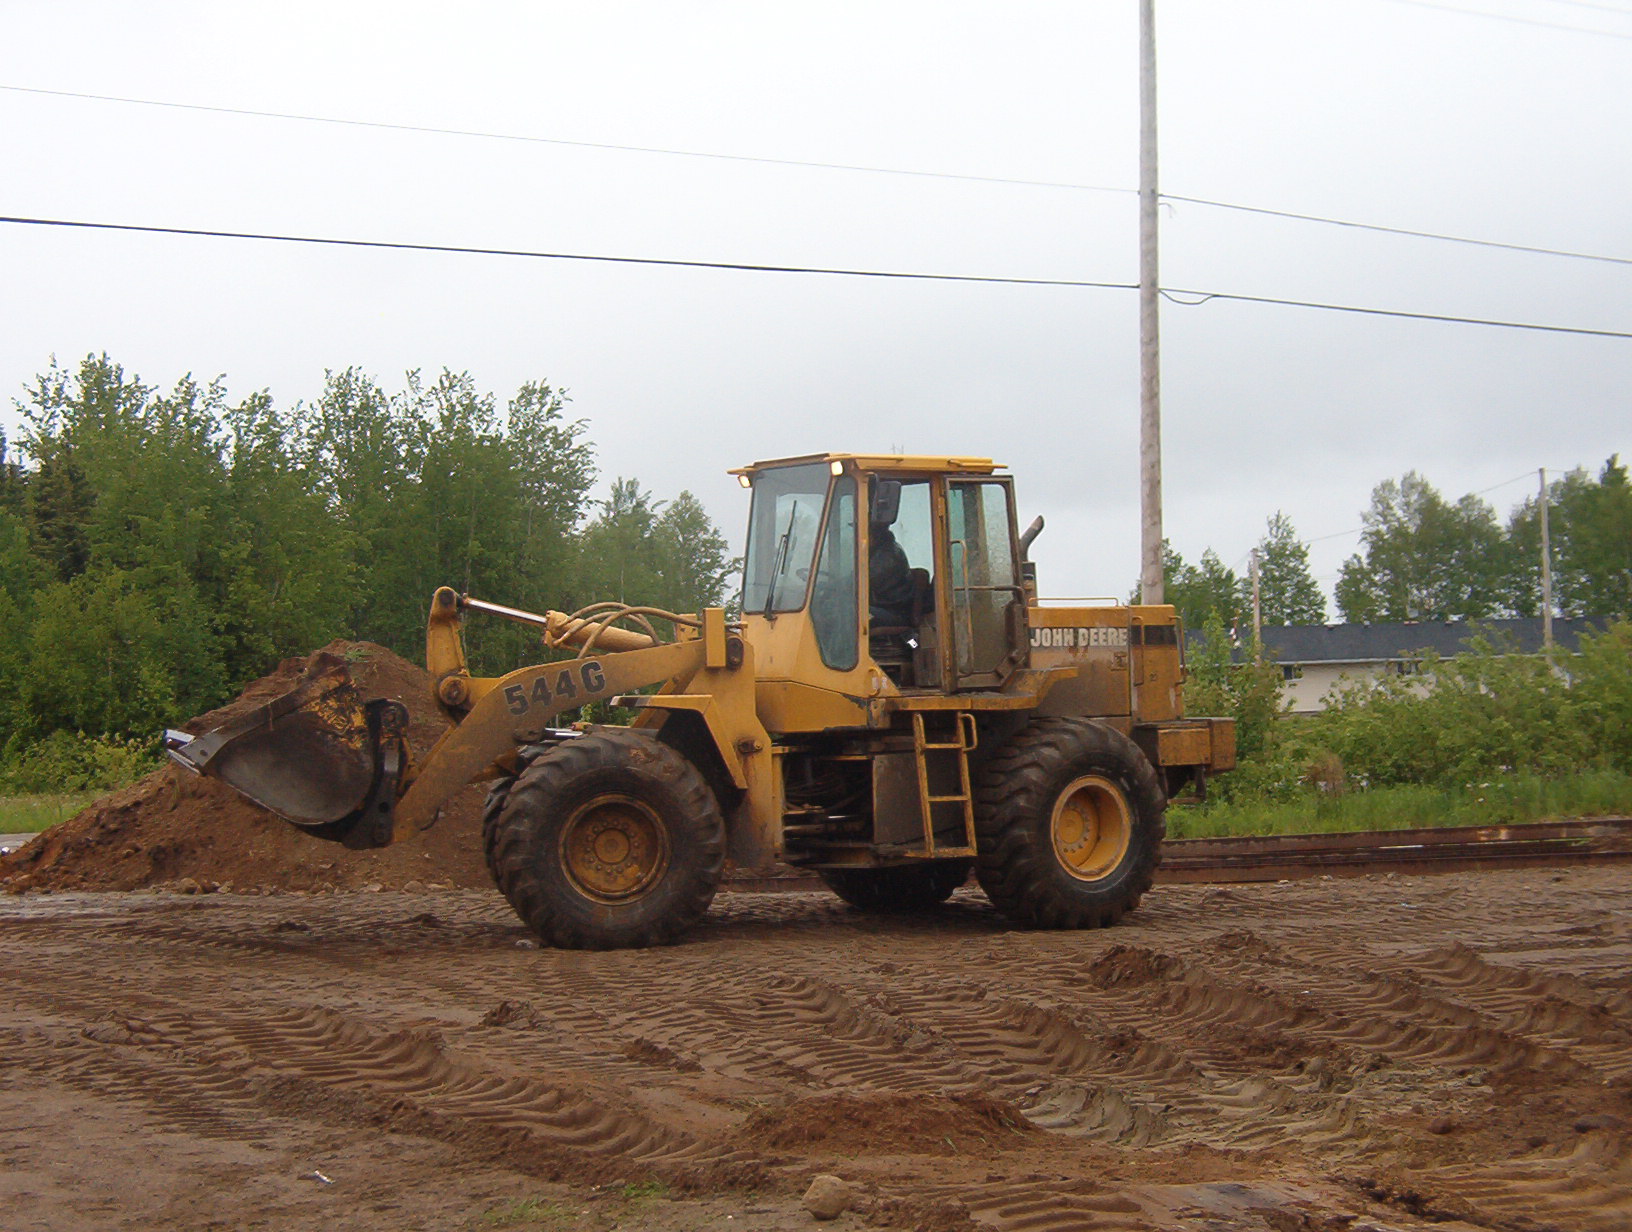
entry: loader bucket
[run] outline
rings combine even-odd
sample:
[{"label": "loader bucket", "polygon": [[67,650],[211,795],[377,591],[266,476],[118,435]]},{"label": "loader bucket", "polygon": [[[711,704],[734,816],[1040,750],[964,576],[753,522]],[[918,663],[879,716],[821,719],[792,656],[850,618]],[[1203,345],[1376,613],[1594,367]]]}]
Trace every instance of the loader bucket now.
[{"label": "loader bucket", "polygon": [[406,713],[397,702],[365,704],[343,661],[328,655],[292,691],[197,737],[167,731],[164,743],[171,758],[188,769],[220,778],[245,796],[301,827],[328,827],[354,817],[379,795],[383,776],[389,778],[384,808],[389,811],[401,762]]}]

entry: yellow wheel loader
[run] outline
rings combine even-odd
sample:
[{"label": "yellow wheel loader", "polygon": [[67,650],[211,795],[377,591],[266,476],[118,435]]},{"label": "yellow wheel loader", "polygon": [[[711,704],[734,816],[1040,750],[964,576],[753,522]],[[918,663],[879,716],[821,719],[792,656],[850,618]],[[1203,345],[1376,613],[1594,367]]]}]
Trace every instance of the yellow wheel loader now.
[{"label": "yellow wheel loader", "polygon": [[[619,604],[536,615],[440,589],[430,604],[426,660],[437,704],[453,725],[419,765],[409,758],[401,703],[363,700],[338,660],[251,715],[195,738],[172,732],[165,742],[176,762],[221,779],[309,832],[356,847],[386,846],[430,826],[451,796],[475,779],[490,780],[484,836],[492,876],[525,923],[550,944],[571,949],[646,946],[674,941],[706,913],[728,860],[741,870],[767,873],[776,862],[814,871],[845,901],[867,911],[911,910],[941,903],[974,872],[990,901],[1020,925],[1055,928],[1109,926],[1134,907],[1153,882],[1168,796],[1235,764],[1232,721],[1182,715],[1181,628],[1170,605],[1041,604],[1026,552],[1042,521],[1019,533],[1011,479],[988,459],[824,454],[757,463],[733,472],[752,493],[740,616],[712,608],[690,616]],[[473,612],[537,625],[551,660],[492,679],[470,675],[459,630]],[[601,700],[634,710],[629,726],[555,725],[559,716]]]}]

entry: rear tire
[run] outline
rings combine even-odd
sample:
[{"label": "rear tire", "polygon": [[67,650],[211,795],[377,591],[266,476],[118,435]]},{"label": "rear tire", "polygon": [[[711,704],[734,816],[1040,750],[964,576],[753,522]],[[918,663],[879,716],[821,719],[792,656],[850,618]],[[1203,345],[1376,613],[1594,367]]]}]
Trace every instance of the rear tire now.
[{"label": "rear tire", "polygon": [[604,728],[566,742],[535,758],[513,781],[496,785],[489,795],[485,821],[486,856],[496,884],[529,928],[557,948],[606,950],[672,943],[706,913],[718,884],[724,862],[725,828],[718,804],[700,773],[681,754],[642,733]]},{"label": "rear tire", "polygon": [[967,860],[938,860],[901,866],[818,871],[821,879],[838,897],[859,910],[879,913],[924,911],[943,903],[967,880],[972,862]]},{"label": "rear tire", "polygon": [[1128,737],[1096,722],[1075,718],[1037,718],[983,766],[976,786],[978,850],[977,877],[992,902],[1015,922],[1029,927],[1078,929],[1109,926],[1135,908],[1152,883],[1165,830],[1165,799],[1155,772],[1141,750]]}]

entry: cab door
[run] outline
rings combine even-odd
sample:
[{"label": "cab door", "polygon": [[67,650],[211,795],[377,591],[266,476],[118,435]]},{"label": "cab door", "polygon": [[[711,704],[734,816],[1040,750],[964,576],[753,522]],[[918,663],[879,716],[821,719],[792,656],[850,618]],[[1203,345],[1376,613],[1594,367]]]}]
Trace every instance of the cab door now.
[{"label": "cab door", "polygon": [[1006,479],[947,480],[945,510],[946,573],[949,579],[950,627],[948,631],[956,689],[997,688],[1018,667],[1025,663],[1028,647],[1025,619],[1025,598],[1021,578],[1011,487]]}]

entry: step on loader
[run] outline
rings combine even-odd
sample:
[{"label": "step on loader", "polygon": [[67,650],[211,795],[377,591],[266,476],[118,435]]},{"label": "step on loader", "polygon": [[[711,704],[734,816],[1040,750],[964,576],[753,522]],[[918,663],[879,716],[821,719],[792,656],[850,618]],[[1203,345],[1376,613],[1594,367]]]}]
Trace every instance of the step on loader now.
[{"label": "step on loader", "polygon": [[[1232,721],[1183,716],[1180,626],[1172,606],[1039,602],[1027,550],[1042,521],[1019,533],[1012,482],[990,459],[823,454],[757,463],[733,472],[751,493],[741,611],[683,614],[607,602],[574,613],[529,613],[439,588],[430,605],[426,658],[437,705],[453,725],[418,765],[410,758],[401,703],[362,701],[342,661],[321,662],[293,692],[198,738],[169,732],[166,747],[180,765],[221,779],[308,832],[355,847],[386,846],[427,828],[451,796],[474,780],[488,780],[484,844],[493,878],[525,923],[550,945],[571,948],[643,947],[677,940],[706,913],[728,860],[745,873],[768,873],[777,863],[813,871],[846,902],[869,912],[925,909],[946,900],[973,873],[993,904],[1020,925],[1061,929],[1111,925],[1140,902],[1158,865],[1167,799],[1234,765]],[[469,674],[460,626],[473,613],[537,625],[549,660],[490,679]],[[627,727],[562,721],[594,701],[634,711]]]}]

